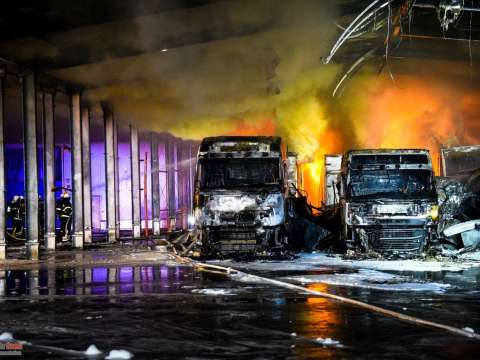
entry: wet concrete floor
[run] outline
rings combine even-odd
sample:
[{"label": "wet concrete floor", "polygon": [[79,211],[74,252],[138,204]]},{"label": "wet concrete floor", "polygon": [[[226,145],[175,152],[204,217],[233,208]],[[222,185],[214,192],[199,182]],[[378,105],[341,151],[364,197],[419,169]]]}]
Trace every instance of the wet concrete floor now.
[{"label": "wet concrete floor", "polygon": [[[126,349],[140,359],[358,359],[400,358],[405,359],[478,359],[480,352],[480,342],[430,329],[419,327],[326,300],[266,286],[239,283],[195,272],[187,266],[170,266],[157,264],[53,268],[42,267],[34,270],[8,270],[0,272],[1,332],[10,331],[16,339],[31,342],[24,350],[24,358],[41,359],[74,358],[80,353],[68,353],[68,349],[83,351],[92,343],[106,353],[113,349]],[[476,280],[464,282],[461,273],[444,273],[434,275],[425,273],[416,276],[427,278],[434,276],[436,281],[446,281],[453,276],[455,285],[444,292],[383,291],[366,288],[335,286],[313,283],[307,286],[315,289],[343,295],[398,311],[462,328],[468,326],[480,331],[480,287]],[[356,272],[349,269],[323,267],[319,270],[265,271],[259,273],[272,277]],[[476,279],[479,271],[467,275]],[[321,340],[327,338],[335,340],[329,343]]]}]

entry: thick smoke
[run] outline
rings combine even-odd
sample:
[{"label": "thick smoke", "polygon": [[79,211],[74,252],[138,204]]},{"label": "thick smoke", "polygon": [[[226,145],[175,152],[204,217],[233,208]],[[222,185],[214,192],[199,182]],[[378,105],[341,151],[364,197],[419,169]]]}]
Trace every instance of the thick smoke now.
[{"label": "thick smoke", "polygon": [[[132,123],[142,128],[162,132],[170,132],[180,137],[192,139],[224,134],[281,135],[291,150],[297,151],[304,165],[305,185],[314,203],[322,198],[323,158],[325,154],[342,152],[351,147],[413,147],[430,148],[436,155],[440,146],[479,143],[480,137],[478,122],[478,77],[467,58],[462,62],[444,62],[411,58],[389,59],[389,66],[380,68],[372,63],[365,65],[347,84],[340,98],[332,98],[332,91],[345,69],[342,65],[323,65],[321,58],[328,53],[338,32],[332,20],[337,15],[331,1],[219,1],[203,7],[138,18],[134,24],[113,24],[107,33],[114,37],[98,36],[97,29],[85,30],[77,39],[88,38],[97,48],[96,57],[104,58],[102,62],[54,72],[56,76],[90,85],[85,98],[95,101],[108,101],[113,104],[117,118],[125,124]],[[110,50],[120,47],[136,51],[147,51],[142,55],[109,60]],[[179,39],[191,43],[187,46],[171,47]],[[394,81],[386,69],[391,69]]]},{"label": "thick smoke", "polygon": [[[332,21],[335,8],[330,2],[306,1],[282,2],[270,1],[232,1],[215,3],[204,7],[175,12],[171,17],[143,17],[136,20],[136,38],[131,35],[131,31],[124,31],[126,39],[119,40],[122,45],[153,51],[144,55],[116,60],[106,60],[101,63],[58,71],[56,75],[81,82],[87,81],[92,88],[85,95],[90,101],[112,101],[119,120],[157,131],[168,131],[180,137],[199,139],[205,136],[249,132],[256,129],[281,135],[305,158],[311,158],[319,146],[317,137],[327,129],[334,116],[327,100],[329,90],[338,73],[338,66],[322,66],[321,58],[326,52],[336,31]],[[202,32],[217,40],[161,51],[157,37],[168,39],[177,36],[191,37]],[[109,47],[102,42],[98,45],[106,56]],[[222,38],[227,34],[242,34],[238,36]]]}]

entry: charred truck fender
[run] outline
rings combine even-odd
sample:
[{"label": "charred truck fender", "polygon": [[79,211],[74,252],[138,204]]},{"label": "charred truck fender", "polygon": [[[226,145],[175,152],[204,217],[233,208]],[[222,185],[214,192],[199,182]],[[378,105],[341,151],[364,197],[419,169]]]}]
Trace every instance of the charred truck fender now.
[{"label": "charred truck fender", "polygon": [[375,252],[386,255],[417,256],[421,254],[435,235],[436,221],[438,217],[438,202],[431,159],[428,150],[410,149],[380,149],[376,150],[350,150],[343,156],[340,184],[341,197],[342,237],[347,248]]},{"label": "charred truck fender", "polygon": [[195,186],[194,206],[195,228],[202,244],[202,255],[208,257],[218,257],[235,256],[246,253],[257,255],[284,249],[286,244],[285,227],[285,198],[287,191],[285,171],[285,163],[282,153],[281,139],[277,137],[210,137],[203,140],[199,150]]}]

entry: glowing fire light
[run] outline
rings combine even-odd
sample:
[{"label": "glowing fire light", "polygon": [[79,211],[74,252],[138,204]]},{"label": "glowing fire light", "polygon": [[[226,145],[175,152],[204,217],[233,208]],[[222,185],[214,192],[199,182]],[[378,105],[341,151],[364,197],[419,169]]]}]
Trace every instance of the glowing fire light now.
[{"label": "glowing fire light", "polygon": [[404,75],[401,79],[401,85],[395,85],[390,82],[380,81],[366,88],[360,104],[345,102],[350,108],[345,113],[346,118],[345,124],[331,121],[320,98],[308,94],[302,99],[282,107],[276,113],[273,118],[243,122],[234,130],[237,135],[281,135],[290,147],[299,154],[301,178],[303,178],[303,189],[307,192],[309,200],[313,205],[320,205],[323,199],[324,155],[342,153],[349,148],[425,148],[430,150],[435,171],[439,174],[439,151],[441,147],[459,144],[476,144],[480,139],[480,130],[477,124],[478,116],[472,110],[472,106],[478,107],[480,101],[472,93],[458,94],[446,86],[439,84],[433,85]]}]

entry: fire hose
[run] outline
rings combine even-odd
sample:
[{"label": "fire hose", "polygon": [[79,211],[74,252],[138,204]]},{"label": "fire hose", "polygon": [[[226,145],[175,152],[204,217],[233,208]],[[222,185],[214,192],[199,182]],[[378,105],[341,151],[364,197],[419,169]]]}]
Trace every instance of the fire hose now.
[{"label": "fire hose", "polygon": [[305,287],[278,280],[243,272],[230,267],[226,267],[204,263],[176,255],[173,255],[179,262],[193,266],[198,271],[224,276],[234,281],[253,284],[268,284],[276,287],[288,289],[296,292],[300,294],[308,294],[324,298],[335,301],[339,303],[346,304],[406,322],[421,326],[447,331],[447,332],[473,339],[480,340],[480,334],[463,329],[419,318],[414,316],[408,315],[353,299],[346,297],[325,292],[309,289]]}]

